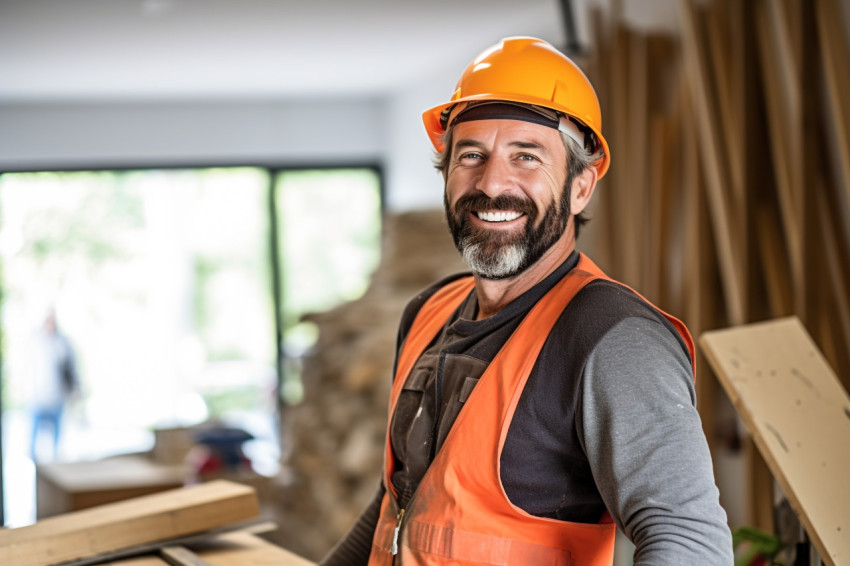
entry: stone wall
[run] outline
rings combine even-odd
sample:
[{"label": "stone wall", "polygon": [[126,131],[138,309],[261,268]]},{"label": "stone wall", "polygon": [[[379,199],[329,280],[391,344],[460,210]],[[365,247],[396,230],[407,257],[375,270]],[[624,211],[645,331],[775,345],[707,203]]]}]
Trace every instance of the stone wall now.
[{"label": "stone wall", "polygon": [[283,431],[292,442],[287,479],[265,496],[281,528],[269,538],[278,544],[313,560],[321,558],[346,532],[373,497],[379,485],[382,462],[388,403],[398,321],[405,304],[420,290],[445,275],[466,269],[451,241],[442,210],[430,210],[385,216],[381,265],[374,275],[370,287],[362,298],[330,311],[307,316],[320,327],[316,348],[303,361],[304,401],[297,406],[283,410]]}]

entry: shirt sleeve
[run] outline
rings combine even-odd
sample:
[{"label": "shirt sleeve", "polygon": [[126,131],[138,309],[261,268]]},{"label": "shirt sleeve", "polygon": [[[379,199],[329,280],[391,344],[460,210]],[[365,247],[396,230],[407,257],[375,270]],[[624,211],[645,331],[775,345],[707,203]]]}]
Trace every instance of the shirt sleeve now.
[{"label": "shirt sleeve", "polygon": [[380,510],[384,492],[383,484],[381,484],[374,499],[366,508],[349,531],[320,562],[319,566],[366,566],[369,560],[374,534],[380,514]]},{"label": "shirt sleeve", "polygon": [[624,320],[608,331],[590,354],[582,375],[581,398],[577,413],[577,430],[601,495],[615,522],[635,546],[634,565],[687,564],[694,566],[733,565],[731,534],[715,483],[711,458],[696,407],[695,391],[690,361],[675,337],[659,322],[633,316]]}]

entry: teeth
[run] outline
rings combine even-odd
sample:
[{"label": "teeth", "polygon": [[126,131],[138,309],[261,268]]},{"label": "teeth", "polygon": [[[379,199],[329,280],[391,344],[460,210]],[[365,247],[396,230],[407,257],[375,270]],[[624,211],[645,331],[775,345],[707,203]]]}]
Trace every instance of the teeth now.
[{"label": "teeth", "polygon": [[475,213],[479,219],[490,222],[501,222],[510,221],[519,218],[522,214],[515,211],[503,211],[483,212],[479,211]]}]

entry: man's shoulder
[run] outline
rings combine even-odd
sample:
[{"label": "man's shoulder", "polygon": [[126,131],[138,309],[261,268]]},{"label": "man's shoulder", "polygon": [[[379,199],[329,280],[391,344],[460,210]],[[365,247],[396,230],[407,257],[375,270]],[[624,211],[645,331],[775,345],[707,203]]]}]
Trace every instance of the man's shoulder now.
[{"label": "man's shoulder", "polygon": [[610,330],[625,320],[635,318],[657,324],[664,328],[685,348],[682,338],[668,319],[657,307],[628,286],[613,280],[597,279],[588,284],[578,293],[565,310],[555,328],[560,328],[561,334],[575,332],[581,335],[587,346],[591,348]]},{"label": "man's shoulder", "polygon": [[592,281],[579,291],[569,306],[569,308],[583,311],[590,315],[605,318],[614,318],[619,319],[634,316],[641,316],[655,319],[663,316],[655,306],[635,291],[626,285],[615,280],[599,278]]}]

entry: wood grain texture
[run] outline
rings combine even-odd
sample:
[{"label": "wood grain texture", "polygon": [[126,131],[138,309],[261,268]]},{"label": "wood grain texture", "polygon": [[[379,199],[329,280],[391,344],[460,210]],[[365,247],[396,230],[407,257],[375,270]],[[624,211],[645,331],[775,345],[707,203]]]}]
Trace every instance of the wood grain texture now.
[{"label": "wood grain texture", "polygon": [[702,30],[699,24],[701,15],[693,0],[680,0],[679,4],[681,19],[684,66],[689,82],[706,182],[719,263],[721,267],[720,274],[726,297],[726,307],[729,320],[735,325],[744,321],[746,312],[745,281],[746,273],[743,269],[740,247],[735,244],[741,240],[729,206],[734,200],[730,193],[731,181],[720,126],[718,105],[715,99],[713,84]]},{"label": "wood grain texture", "polygon": [[254,518],[259,515],[259,505],[254,488],[223,480],[173,490],[74,512],[42,520],[30,526],[0,532],[0,564],[13,564],[17,566],[47,566],[106,553],[147,543],[175,538]]},{"label": "wood grain texture", "polygon": [[847,480],[850,467],[850,398],[804,327],[795,316],[771,321],[705,333],[699,341],[708,359],[742,418],[762,456],[827,564],[847,564],[850,559],[850,488]]}]

